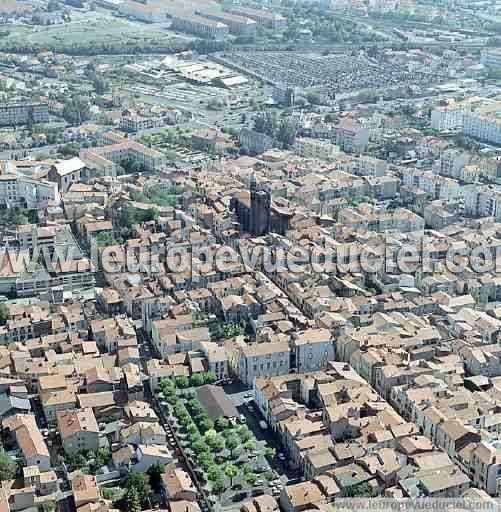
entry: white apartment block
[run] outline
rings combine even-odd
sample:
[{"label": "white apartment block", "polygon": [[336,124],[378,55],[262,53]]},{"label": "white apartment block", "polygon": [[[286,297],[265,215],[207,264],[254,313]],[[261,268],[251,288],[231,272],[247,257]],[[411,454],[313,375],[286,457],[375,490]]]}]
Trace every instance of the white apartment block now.
[{"label": "white apartment block", "polygon": [[461,130],[463,126],[465,114],[470,110],[471,106],[466,103],[452,103],[454,104],[435,108],[431,114],[431,124],[432,128],[438,131],[453,130]]},{"label": "white apartment block", "polygon": [[315,158],[323,160],[328,160],[334,158],[339,152],[339,147],[329,142],[320,140],[305,138],[297,138],[293,147],[294,152],[299,155],[306,158]]},{"label": "white apartment block", "polygon": [[497,220],[501,220],[501,191],[498,190],[491,186],[484,186],[480,187],[473,185],[465,187],[464,207],[466,215],[470,215],[474,217],[493,217]]},{"label": "white apartment block", "polygon": [[403,184],[407,186],[412,186],[420,189],[431,195],[432,199],[436,200],[439,199],[449,202],[453,202],[461,199],[464,195],[464,187],[459,184],[456,180],[442,176],[437,175],[429,171],[424,171],[416,169],[407,169],[403,176]]},{"label": "white apartment block", "polygon": [[501,120],[497,117],[493,115],[488,115],[472,112],[464,115],[463,133],[468,136],[476,138],[484,142],[487,142],[495,144],[501,144]]},{"label": "white apartment block", "polygon": [[361,156],[357,161],[357,165],[354,170],[357,175],[361,176],[380,177],[386,175],[387,167],[387,162],[383,160],[368,156]]},{"label": "white apartment block", "polygon": [[486,49],[482,50],[481,55],[481,64],[491,68],[497,69],[501,69],[501,53],[500,49],[496,48]]}]

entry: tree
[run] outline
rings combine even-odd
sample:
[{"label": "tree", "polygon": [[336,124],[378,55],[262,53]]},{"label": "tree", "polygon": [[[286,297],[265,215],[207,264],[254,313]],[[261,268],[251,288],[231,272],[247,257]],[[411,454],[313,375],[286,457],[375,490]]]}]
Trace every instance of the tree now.
[{"label": "tree", "polygon": [[207,470],[207,477],[209,481],[214,482],[218,480],[223,480],[223,475],[220,468],[217,466],[213,466]]},{"label": "tree", "polygon": [[256,482],[257,478],[257,475],[253,472],[247,472],[244,477],[246,482],[252,485]]},{"label": "tree", "polygon": [[178,375],[175,379],[176,386],[179,388],[187,388],[189,385],[189,381],[187,377],[183,375],[179,376]]},{"label": "tree", "polygon": [[2,448],[0,451],[0,481],[10,480],[14,478],[17,470],[17,466],[15,462]]},{"label": "tree", "polygon": [[84,99],[80,97],[74,97],[68,102],[64,105],[63,110],[63,116],[65,120],[69,123],[73,125],[79,125],[86,121],[90,118],[90,106],[88,102]]},{"label": "tree", "polygon": [[9,316],[9,312],[8,308],[5,303],[0,303],[0,325],[5,325],[6,322]]},{"label": "tree", "polygon": [[207,372],[202,374],[204,380],[204,384],[210,384],[216,381],[217,380],[217,376],[212,372]]},{"label": "tree", "polygon": [[240,442],[240,440],[236,435],[232,434],[232,435],[227,437],[226,440],[225,444],[227,449],[230,450],[230,454],[232,458],[233,456],[233,451],[239,446]]},{"label": "tree", "polygon": [[161,485],[163,470],[164,469],[162,465],[158,463],[154,463],[147,471],[147,475],[149,476],[149,484],[156,492],[160,492],[161,488]]},{"label": "tree", "polygon": [[205,440],[201,439],[200,441],[195,442],[192,446],[192,450],[198,455],[205,452],[205,453],[209,453],[209,448]]},{"label": "tree", "polygon": [[243,425],[237,429],[237,433],[240,439],[243,443],[247,442],[252,436],[247,426]]},{"label": "tree", "polygon": [[145,474],[132,471],[127,475],[124,487],[127,489],[127,493],[131,488],[135,489],[138,495],[140,503],[141,504],[145,503],[148,496],[151,492],[151,488],[148,480]]},{"label": "tree", "polygon": [[206,417],[202,419],[202,420],[199,424],[199,428],[203,433],[214,428],[214,424],[210,418]]},{"label": "tree", "polygon": [[251,439],[250,439],[246,441],[244,445],[244,449],[247,451],[254,451],[256,448],[256,443]]},{"label": "tree", "polygon": [[190,379],[190,385],[194,387],[196,387],[200,386],[204,384],[204,378],[202,374],[196,373],[192,375]]},{"label": "tree", "polygon": [[278,131],[277,138],[282,144],[284,149],[288,148],[294,143],[296,135],[296,129],[294,125],[290,121],[283,119],[280,123],[279,129]]},{"label": "tree", "polygon": [[[221,431],[219,432],[224,431],[228,428],[230,424],[228,419],[224,417],[220,417],[215,420],[215,426],[216,430]],[[1,309],[1,304],[0,307]]]},{"label": "tree", "polygon": [[275,448],[271,447],[266,447],[265,452],[265,456],[270,459],[271,459],[275,456],[276,450]]},{"label": "tree", "polygon": [[343,492],[343,496],[351,498],[362,497],[376,497],[377,493],[367,482],[363,482],[358,484],[347,487]]},{"label": "tree", "polygon": [[230,488],[233,484],[233,479],[238,473],[238,468],[233,464],[227,463],[224,469],[225,474],[229,479],[230,477]]},{"label": "tree", "polygon": [[126,506],[127,512],[141,512],[141,502],[138,491],[135,487],[131,487],[127,490],[126,501]]},{"label": "tree", "polygon": [[224,481],[223,478],[219,477],[220,478],[215,479],[212,484],[212,491],[216,494],[221,494],[225,489]]}]

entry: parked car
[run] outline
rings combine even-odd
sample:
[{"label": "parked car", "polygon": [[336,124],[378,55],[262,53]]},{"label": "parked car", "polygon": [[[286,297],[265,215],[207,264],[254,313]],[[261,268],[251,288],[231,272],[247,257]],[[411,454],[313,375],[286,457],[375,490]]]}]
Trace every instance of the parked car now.
[{"label": "parked car", "polygon": [[246,419],[244,415],[242,413],[240,416],[240,422],[242,423],[246,423]]},{"label": "parked car", "polygon": [[268,427],[267,423],[263,420],[260,420],[259,423],[259,425],[262,430],[266,430]]}]

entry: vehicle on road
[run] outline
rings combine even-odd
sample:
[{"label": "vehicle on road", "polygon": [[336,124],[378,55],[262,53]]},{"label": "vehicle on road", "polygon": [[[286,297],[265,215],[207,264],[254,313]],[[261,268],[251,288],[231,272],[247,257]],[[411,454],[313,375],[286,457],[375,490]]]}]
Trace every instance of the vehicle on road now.
[{"label": "vehicle on road", "polygon": [[246,419],[244,415],[242,413],[240,416],[240,422],[242,423],[246,423]]},{"label": "vehicle on road", "polygon": [[266,430],[268,427],[267,423],[263,420],[260,420],[259,423],[259,425],[262,430]]}]

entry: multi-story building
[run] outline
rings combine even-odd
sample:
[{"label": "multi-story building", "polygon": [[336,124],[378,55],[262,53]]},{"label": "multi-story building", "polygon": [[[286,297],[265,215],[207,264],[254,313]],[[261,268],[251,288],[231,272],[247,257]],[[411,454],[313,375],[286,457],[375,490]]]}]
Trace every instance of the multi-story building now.
[{"label": "multi-story building", "polygon": [[501,217],[501,192],[492,186],[480,186],[473,185],[465,187],[464,207],[466,215],[477,217],[493,217],[500,221]]},{"label": "multi-story building", "polygon": [[255,35],[257,22],[247,17],[245,17],[234,14],[212,10],[198,9],[194,12],[198,15],[211,20],[223,23],[223,24],[227,25],[231,34],[251,37]]},{"label": "multi-story building", "polygon": [[149,23],[165,21],[166,19],[166,10],[160,6],[150,4],[149,2],[145,2],[130,0],[125,0],[120,3],[118,9],[121,14],[134,18],[141,21]]},{"label": "multi-story building", "polygon": [[290,348],[287,341],[247,344],[243,342],[237,342],[230,355],[230,364],[233,368],[233,372],[248,386],[252,386],[256,378],[266,376],[275,376],[288,374],[290,369]]},{"label": "multi-story building", "polygon": [[339,152],[339,148],[335,145],[327,141],[305,138],[297,138],[293,147],[294,152],[295,152],[301,156],[308,158],[316,158],[324,160],[328,160],[333,158]]},{"label": "multi-story building", "polygon": [[286,28],[287,24],[286,18],[273,12],[255,9],[238,5],[235,5],[228,9],[229,12],[255,20],[260,25],[275,29],[282,29]]},{"label": "multi-story building", "polygon": [[292,341],[292,356],[293,364],[298,372],[306,372],[315,370],[319,370],[326,367],[329,361],[334,360],[335,356],[334,343],[331,333],[328,329],[310,329],[296,335]]},{"label": "multi-story building", "polygon": [[7,207],[12,207],[16,206],[31,209],[36,208],[42,203],[49,201],[56,203],[60,203],[60,197],[57,184],[47,181],[28,177],[16,172],[15,165],[10,172],[0,174],[0,205]]},{"label": "multi-story building", "polygon": [[482,50],[481,55],[481,63],[486,66],[490,68],[497,69],[501,69],[501,50],[498,48],[487,48]]},{"label": "multi-story building", "polygon": [[192,33],[205,38],[220,40],[225,38],[229,33],[229,26],[218,21],[211,20],[201,16],[184,14],[177,14],[172,17],[172,29],[184,32]]},{"label": "multi-story building", "polygon": [[147,171],[155,171],[160,169],[165,166],[166,162],[165,154],[147,147],[116,132],[108,132],[102,135],[102,141],[105,145],[97,148],[85,149],[80,152],[80,157],[85,163],[90,162],[90,167],[97,167],[102,170],[104,174],[116,172],[116,167],[126,160],[130,160],[136,163]]},{"label": "multi-story building", "polygon": [[40,103],[25,103],[21,104],[15,103],[9,103],[5,104],[0,104],[0,126],[13,126],[26,124],[30,122],[35,123],[41,123],[48,122],[49,118],[49,113],[48,104]]},{"label": "multi-story building", "polygon": [[94,415],[92,408],[78,409],[60,411],[56,412],[56,417],[59,431],[64,449],[68,451],[91,450],[97,450],[99,447],[99,428]]},{"label": "multi-story building", "polygon": [[128,109],[123,111],[119,123],[120,129],[126,132],[132,132],[134,133],[143,130],[161,127],[167,125],[172,125],[176,123],[179,112],[174,109],[166,110],[157,115],[149,115],[132,111]]},{"label": "multi-story building", "polygon": [[453,130],[461,130],[463,127],[465,114],[470,111],[471,107],[469,103],[456,103],[454,102],[445,106],[440,106],[434,109],[431,114],[431,124],[432,128],[438,131]]},{"label": "multi-story building", "polygon": [[366,151],[369,143],[369,130],[349,119],[344,119],[337,127],[337,144],[345,151],[362,153]]},{"label": "multi-story building", "polygon": [[430,194],[431,198],[435,200],[456,201],[460,199],[464,196],[464,187],[459,184],[456,180],[446,177],[437,175],[429,171],[424,171],[416,169],[407,169],[403,176],[403,185],[416,187]]}]

